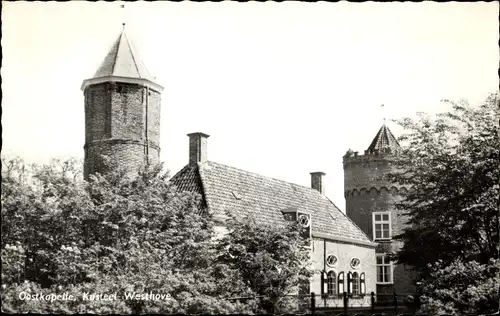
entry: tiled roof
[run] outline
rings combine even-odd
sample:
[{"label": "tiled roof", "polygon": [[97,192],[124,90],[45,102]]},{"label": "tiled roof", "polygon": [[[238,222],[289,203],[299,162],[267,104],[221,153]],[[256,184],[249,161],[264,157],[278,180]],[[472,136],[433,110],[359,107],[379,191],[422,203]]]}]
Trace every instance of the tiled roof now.
[{"label": "tiled roof", "polygon": [[133,47],[127,37],[124,29],[111,48],[95,74],[93,78],[97,78],[109,76],[113,76],[131,78],[139,78],[149,80],[154,82],[155,78],[151,76],[147,69],[133,48]]},{"label": "tiled roof", "polygon": [[179,171],[170,181],[176,186],[179,191],[187,191],[202,194],[203,190],[201,180],[199,176],[198,168],[198,164],[189,164]]},{"label": "tiled roof", "polygon": [[203,212],[206,207],[206,201],[200,176],[199,175],[198,164],[189,164],[179,171],[171,180],[171,181],[177,188],[180,192],[186,191],[195,193],[200,194],[202,198],[200,206],[201,206]]},{"label": "tiled roof", "polygon": [[[344,214],[327,198],[314,189],[267,177],[213,162],[209,161],[195,165],[189,165],[184,168],[170,180],[182,190],[202,190],[208,209],[214,216],[216,220],[224,221],[227,217],[226,210],[239,217],[251,214],[256,220],[274,225],[283,225],[285,221],[281,211],[288,208],[294,208],[312,215],[312,233],[316,232],[354,241],[369,242],[369,238]],[[199,181],[195,179],[194,175],[199,176]]]},{"label": "tiled roof", "polygon": [[397,150],[400,146],[397,140],[388,127],[384,124],[380,129],[371,143],[367,150],[369,154],[377,151],[382,152],[393,152]]}]

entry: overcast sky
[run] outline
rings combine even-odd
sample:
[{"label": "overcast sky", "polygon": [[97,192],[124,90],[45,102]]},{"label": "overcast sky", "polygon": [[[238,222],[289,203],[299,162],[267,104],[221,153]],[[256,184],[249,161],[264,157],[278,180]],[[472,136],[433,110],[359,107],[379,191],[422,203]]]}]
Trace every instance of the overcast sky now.
[{"label": "overcast sky", "polygon": [[[209,160],[306,186],[310,185],[309,171],[326,171],[326,194],[344,211],[342,155],[350,148],[363,152],[381,126],[385,115],[388,119],[414,115],[417,111],[432,112],[445,110],[440,99],[466,99],[478,103],[498,88],[498,3],[389,3],[221,2],[215,3],[133,2],[120,9],[120,2],[69,2],[2,2],[3,98],[2,102],[3,154],[23,156],[29,162],[46,163],[53,157],[83,157],[84,133],[84,107],[81,81],[92,76],[121,31],[123,21],[127,22],[127,34],[149,70],[165,88],[162,96],[161,139],[161,159],[174,174],[188,162],[188,132],[203,132],[209,134],[208,153]],[[388,124],[396,136],[401,132],[394,124]]]}]

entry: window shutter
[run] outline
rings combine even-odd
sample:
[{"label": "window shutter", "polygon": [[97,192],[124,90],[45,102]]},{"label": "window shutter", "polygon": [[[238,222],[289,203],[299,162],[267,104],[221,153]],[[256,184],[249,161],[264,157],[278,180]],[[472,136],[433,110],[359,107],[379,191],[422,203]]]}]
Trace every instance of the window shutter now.
[{"label": "window shutter", "polygon": [[360,274],[360,292],[361,294],[365,294],[366,293],[365,278],[365,274],[364,272]]},{"label": "window shutter", "polygon": [[352,274],[350,271],[347,276],[347,291],[350,295],[351,294],[353,290],[352,278]]},{"label": "window shutter", "polygon": [[323,294],[327,294],[328,292],[328,277],[326,271],[323,271],[322,276],[323,274],[323,281],[322,292]]},{"label": "window shutter", "polygon": [[342,294],[344,291],[344,272],[340,272],[338,275],[338,294]]},{"label": "window shutter", "polygon": [[325,281],[326,283],[325,276],[325,271],[321,272],[321,294],[325,294]]},{"label": "window shutter", "polygon": [[326,272],[324,271],[322,271],[321,276],[321,294],[326,294],[327,292],[327,285]]}]

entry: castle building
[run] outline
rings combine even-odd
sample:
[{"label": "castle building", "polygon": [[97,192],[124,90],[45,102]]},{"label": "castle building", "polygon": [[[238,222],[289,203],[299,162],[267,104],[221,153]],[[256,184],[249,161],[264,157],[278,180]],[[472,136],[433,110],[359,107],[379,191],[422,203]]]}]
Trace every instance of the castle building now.
[{"label": "castle building", "polygon": [[[342,295],[345,291],[351,295],[350,306],[368,306],[371,292],[377,292],[377,268],[376,246],[379,253],[383,249],[370,239],[372,231],[368,229],[363,216],[357,216],[359,207],[352,207],[348,202],[350,218],[343,213],[324,194],[324,172],[311,172],[311,186],[307,187],[268,177],[208,160],[208,135],[203,133],[188,134],[189,162],[169,181],[181,191],[200,193],[203,209],[214,216],[217,231],[223,235],[228,212],[238,217],[250,215],[258,224],[283,225],[288,221],[299,221],[306,229],[313,269],[317,272],[311,280],[308,291],[323,295],[317,301],[318,307],[342,306]],[[154,164],[159,161],[160,113],[161,93],[163,89],[149,73],[134,50],[124,31],[121,32],[93,78],[84,80],[82,86],[85,98],[85,179],[93,173],[106,171],[100,155],[109,155],[116,164],[126,166],[132,173],[145,163]],[[359,157],[346,159],[346,179],[358,178],[365,162],[358,163]],[[349,180],[347,193],[359,195],[367,186],[370,193],[372,185],[357,184]],[[364,202],[368,212],[372,211],[370,202]],[[377,160],[375,155],[368,155],[370,163]],[[380,186],[376,185],[376,192],[380,193]]]},{"label": "castle building", "polygon": [[350,150],[343,156],[344,180],[344,193],[346,204],[346,214],[375,242],[379,244],[376,249],[377,293],[415,293],[415,288],[413,284],[414,272],[403,265],[396,265],[387,259],[386,254],[397,251],[402,246],[401,242],[393,240],[392,237],[401,233],[406,224],[407,218],[394,208],[394,204],[401,200],[401,194],[407,190],[405,187],[387,182],[383,177],[391,168],[391,157],[396,154],[400,146],[397,140],[389,129],[384,123],[362,156]]},{"label": "castle building", "polygon": [[123,30],[111,48],[93,77],[83,81],[81,88],[84,94],[85,112],[84,178],[97,171],[103,171],[104,163],[100,155],[106,155],[115,163],[125,166],[132,172],[137,169],[145,163],[159,163],[160,113],[162,86],[155,82],[155,78],[151,76],[132,46],[123,27]]},{"label": "castle building", "polygon": [[365,233],[324,195],[324,172],[311,172],[311,186],[307,187],[268,177],[208,160],[207,148],[209,135],[202,133],[189,133],[189,160],[187,165],[172,177],[171,181],[179,190],[199,193],[207,212],[211,213],[216,223],[216,230],[223,234],[225,230],[224,223],[227,218],[227,212],[238,217],[250,216],[256,220],[257,224],[283,225],[289,220],[299,220],[307,229],[306,238],[310,239],[310,252],[313,270],[317,272],[310,283],[309,292],[321,294],[324,299],[317,299],[318,307],[342,306],[342,294],[346,292],[351,295],[350,305],[367,306],[370,300],[369,293],[376,292],[375,248],[377,244],[371,241]]}]

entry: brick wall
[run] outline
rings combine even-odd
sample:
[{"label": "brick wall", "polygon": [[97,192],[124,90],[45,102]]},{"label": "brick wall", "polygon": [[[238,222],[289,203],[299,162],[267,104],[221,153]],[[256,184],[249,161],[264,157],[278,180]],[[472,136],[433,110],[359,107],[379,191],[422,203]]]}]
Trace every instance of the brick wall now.
[{"label": "brick wall", "polygon": [[[346,201],[346,213],[369,237],[373,239],[373,231],[372,212],[391,212],[392,236],[400,234],[406,225],[407,218],[394,208],[394,204],[401,199],[400,193],[406,190],[404,187],[387,182],[383,177],[390,169],[390,156],[380,155],[366,155],[344,158],[344,193]],[[401,265],[394,265],[393,276],[394,284],[388,285],[377,285],[377,291],[383,293],[396,291],[402,293],[411,293],[416,290],[412,283],[415,277],[413,272]],[[376,249],[376,253],[386,253],[395,252],[401,247],[400,243],[393,241],[387,242],[380,242]]]},{"label": "brick wall", "polygon": [[159,162],[160,112],[160,93],[136,84],[106,82],[90,86],[85,89],[85,164],[84,177],[87,178],[90,173],[105,171],[99,157],[105,155],[112,156],[115,162],[130,169],[131,173],[146,162],[155,163]]}]

